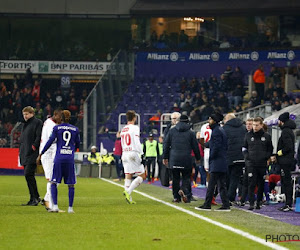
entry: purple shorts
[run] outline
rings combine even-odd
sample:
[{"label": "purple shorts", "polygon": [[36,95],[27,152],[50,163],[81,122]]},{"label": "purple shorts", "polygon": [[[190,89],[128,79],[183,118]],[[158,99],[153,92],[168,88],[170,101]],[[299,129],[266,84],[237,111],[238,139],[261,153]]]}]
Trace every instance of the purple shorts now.
[{"label": "purple shorts", "polygon": [[53,170],[52,182],[57,183],[61,183],[62,177],[64,177],[64,183],[67,184],[76,184],[75,166],[74,163],[54,163]]}]

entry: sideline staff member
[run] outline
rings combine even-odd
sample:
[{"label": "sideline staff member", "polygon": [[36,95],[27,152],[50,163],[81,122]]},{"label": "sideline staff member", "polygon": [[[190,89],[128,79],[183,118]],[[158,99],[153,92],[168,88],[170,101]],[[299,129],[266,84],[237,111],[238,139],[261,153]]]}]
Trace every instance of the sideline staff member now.
[{"label": "sideline staff member", "polygon": [[[163,160],[163,164],[168,165],[168,158],[170,161],[170,168],[172,169],[173,177],[173,184],[172,186],[174,199],[173,202],[181,202],[181,197],[185,203],[189,203],[192,197],[190,177],[192,172],[192,159],[191,152],[193,149],[198,165],[201,158],[199,149],[195,133],[190,130],[190,126],[188,123],[188,117],[185,115],[181,115],[179,121],[174,128],[170,129],[165,141],[163,150],[164,154]],[[182,188],[180,191],[180,174],[182,174]]]},{"label": "sideline staff member", "polygon": [[295,137],[293,131],[296,127],[295,121],[289,119],[289,113],[285,112],[279,116],[278,124],[282,131],[281,135],[278,141],[277,150],[277,160],[282,170],[281,177],[283,179],[282,184],[285,190],[286,202],[285,206],[282,207],[278,210],[282,211],[287,212],[292,210],[292,191],[293,193],[292,187],[291,172],[292,164],[294,163],[295,143]]},{"label": "sideline staff member", "polygon": [[271,137],[268,133],[264,132],[263,127],[263,121],[259,116],[253,120],[253,130],[246,134],[245,139],[244,145],[242,149],[245,159],[245,163],[247,167],[248,173],[248,182],[249,187],[248,192],[250,205],[249,210],[254,210],[254,193],[256,185],[258,185],[256,209],[260,209],[261,204],[263,196],[264,182],[264,177],[266,174],[267,165],[267,161],[272,154],[273,148]]},{"label": "sideline staff member", "polygon": [[36,182],[35,175],[35,171],[37,167],[36,163],[36,159],[39,154],[39,149],[41,138],[41,134],[43,123],[41,120],[34,117],[34,107],[28,106],[22,110],[24,121],[21,133],[20,140],[20,149],[19,153],[20,163],[24,168],[24,173],[30,195],[30,200],[25,204],[21,204],[24,206],[37,206],[40,200]]}]

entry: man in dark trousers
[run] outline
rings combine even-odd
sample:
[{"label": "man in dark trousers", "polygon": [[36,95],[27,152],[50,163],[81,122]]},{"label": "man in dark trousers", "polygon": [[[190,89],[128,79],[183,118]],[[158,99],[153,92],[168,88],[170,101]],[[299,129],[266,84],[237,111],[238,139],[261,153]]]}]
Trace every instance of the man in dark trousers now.
[{"label": "man in dark trousers", "polygon": [[214,211],[230,211],[229,200],[227,194],[226,181],[226,177],[228,169],[226,160],[227,148],[227,138],[225,133],[223,129],[219,127],[219,122],[223,120],[223,115],[215,111],[209,118],[209,125],[212,130],[211,138],[209,141],[210,156],[209,157],[209,168],[210,178],[204,204],[198,207],[195,207],[195,209],[200,210],[211,210],[211,202],[214,194],[215,186],[217,185],[219,190],[222,202],[223,203],[221,207]]},{"label": "man in dark trousers", "polygon": [[43,122],[35,117],[34,116],[34,110],[32,106],[27,106],[22,110],[24,121],[21,133],[20,140],[20,149],[19,153],[20,163],[24,168],[24,172],[28,187],[30,195],[30,199],[27,203],[21,205],[28,206],[37,206],[40,200],[36,182],[35,177],[35,171],[37,167],[36,163],[36,159],[39,154],[39,149],[41,138],[41,134]]},{"label": "man in dark trousers", "polygon": [[264,176],[266,175],[267,165],[267,161],[272,154],[273,148],[271,137],[268,133],[264,132],[263,127],[263,121],[260,117],[256,117],[253,121],[253,130],[247,133],[245,137],[244,145],[242,149],[243,152],[248,173],[248,189],[249,199],[250,205],[249,210],[254,210],[254,201],[255,203],[254,193],[256,185],[258,186],[257,197],[256,209],[260,209],[263,196],[264,184]]},{"label": "man in dark trousers", "polygon": [[245,135],[247,131],[245,126],[240,119],[235,117],[234,113],[230,113],[225,116],[224,121],[225,125],[223,127],[227,137],[228,141],[227,161],[228,167],[228,176],[227,180],[228,194],[229,201],[232,203],[235,202],[236,192],[240,178],[243,173],[243,169],[244,163],[236,163],[236,161],[243,161],[244,157],[242,151]]},{"label": "man in dark trousers", "polygon": [[[163,159],[163,164],[168,165],[168,161],[170,161],[170,168],[172,169],[173,177],[173,183],[172,187],[173,191],[174,202],[178,203],[181,202],[181,198],[186,204],[190,202],[192,198],[191,186],[191,182],[190,178],[192,171],[192,159],[191,152],[193,149],[198,165],[201,158],[199,149],[195,133],[190,130],[190,126],[188,123],[188,116],[182,114],[179,121],[174,128],[170,129],[165,141],[163,150],[164,154]],[[180,190],[180,173],[182,176],[182,186]]]},{"label": "man in dark trousers", "polygon": [[279,166],[280,164],[281,172],[282,183],[286,198],[286,204],[282,207],[278,209],[281,211],[287,212],[292,210],[292,194],[293,192],[292,187],[291,170],[294,163],[295,143],[295,137],[293,131],[296,127],[296,123],[292,120],[289,119],[289,113],[285,112],[279,116],[278,124],[282,131],[281,135],[278,141],[277,148],[277,159]]}]

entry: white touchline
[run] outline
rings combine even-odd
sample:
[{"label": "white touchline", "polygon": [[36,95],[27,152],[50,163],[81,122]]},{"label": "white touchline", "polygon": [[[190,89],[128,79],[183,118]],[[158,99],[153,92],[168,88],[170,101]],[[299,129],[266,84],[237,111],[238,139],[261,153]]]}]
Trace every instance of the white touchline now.
[{"label": "white touchline", "polygon": [[[249,239],[266,246],[273,249],[280,250],[286,250],[289,249],[284,247],[276,244],[272,242],[267,242],[263,239],[243,231],[221,223],[208,218],[196,213],[191,211],[162,200],[158,199],[147,194],[136,190],[134,190],[134,192],[153,200],[178,210],[195,217],[210,223],[242,236]],[[124,186],[122,185],[106,179],[105,178],[101,178],[101,180],[105,181],[120,187],[124,188]]]}]

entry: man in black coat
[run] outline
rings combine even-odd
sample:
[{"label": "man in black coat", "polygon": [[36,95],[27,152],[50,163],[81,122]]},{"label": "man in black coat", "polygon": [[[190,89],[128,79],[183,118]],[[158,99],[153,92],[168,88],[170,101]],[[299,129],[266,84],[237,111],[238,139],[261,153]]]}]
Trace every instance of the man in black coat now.
[{"label": "man in black coat", "polygon": [[242,147],[243,154],[244,152],[245,163],[247,167],[248,175],[248,189],[249,199],[250,205],[249,210],[254,210],[254,192],[256,185],[258,185],[256,209],[260,209],[261,204],[263,196],[264,182],[265,182],[264,177],[266,175],[267,165],[267,161],[272,154],[273,148],[271,137],[268,133],[264,132],[263,127],[263,121],[259,116],[253,120],[253,130],[246,134],[243,149]]},{"label": "man in black coat", "polygon": [[[191,183],[190,178],[192,171],[192,160],[191,151],[193,150],[198,164],[201,158],[199,149],[195,133],[190,130],[190,126],[188,123],[188,117],[185,115],[181,115],[179,121],[174,128],[170,129],[167,135],[164,145],[164,153],[163,162],[166,166],[170,160],[170,165],[169,165],[172,170],[173,176],[173,183],[172,187],[174,200],[172,201],[177,203],[181,201],[182,198],[185,203],[190,203],[192,197],[191,188]],[[182,176],[182,186],[180,190],[180,173]]]},{"label": "man in black coat", "polygon": [[281,135],[278,141],[277,148],[277,159],[279,166],[280,164],[281,172],[282,183],[286,198],[286,205],[278,209],[281,211],[287,212],[292,210],[292,195],[293,189],[292,191],[291,168],[294,163],[295,143],[295,137],[293,131],[296,127],[295,121],[289,119],[289,113],[285,112],[279,116],[278,124],[282,131]]},{"label": "man in black coat", "polygon": [[36,160],[39,154],[39,149],[41,137],[41,133],[43,124],[42,121],[34,117],[34,110],[31,106],[27,106],[22,110],[24,121],[20,138],[20,148],[19,153],[20,163],[24,168],[24,172],[28,187],[30,195],[30,199],[28,203],[22,205],[37,206],[40,200],[36,182],[35,177],[35,171],[37,167]]},{"label": "man in black coat", "polygon": [[235,117],[234,113],[230,113],[225,116],[224,121],[225,125],[223,127],[227,137],[228,141],[227,159],[228,169],[227,188],[228,186],[228,197],[230,202],[235,202],[236,192],[240,178],[243,173],[243,168],[244,164],[239,163],[235,163],[235,161],[243,161],[244,157],[242,151],[245,135],[247,131],[245,126],[240,119]]},{"label": "man in black coat", "polygon": [[227,195],[226,180],[226,175],[228,170],[226,161],[226,157],[228,144],[226,135],[223,129],[219,127],[219,122],[223,120],[223,115],[216,112],[209,117],[209,125],[212,130],[211,138],[209,141],[210,156],[209,157],[209,168],[210,178],[204,204],[198,207],[195,207],[195,209],[200,210],[211,210],[211,202],[213,198],[215,187],[217,184],[223,205],[221,207],[215,211],[230,211],[229,199]]}]

